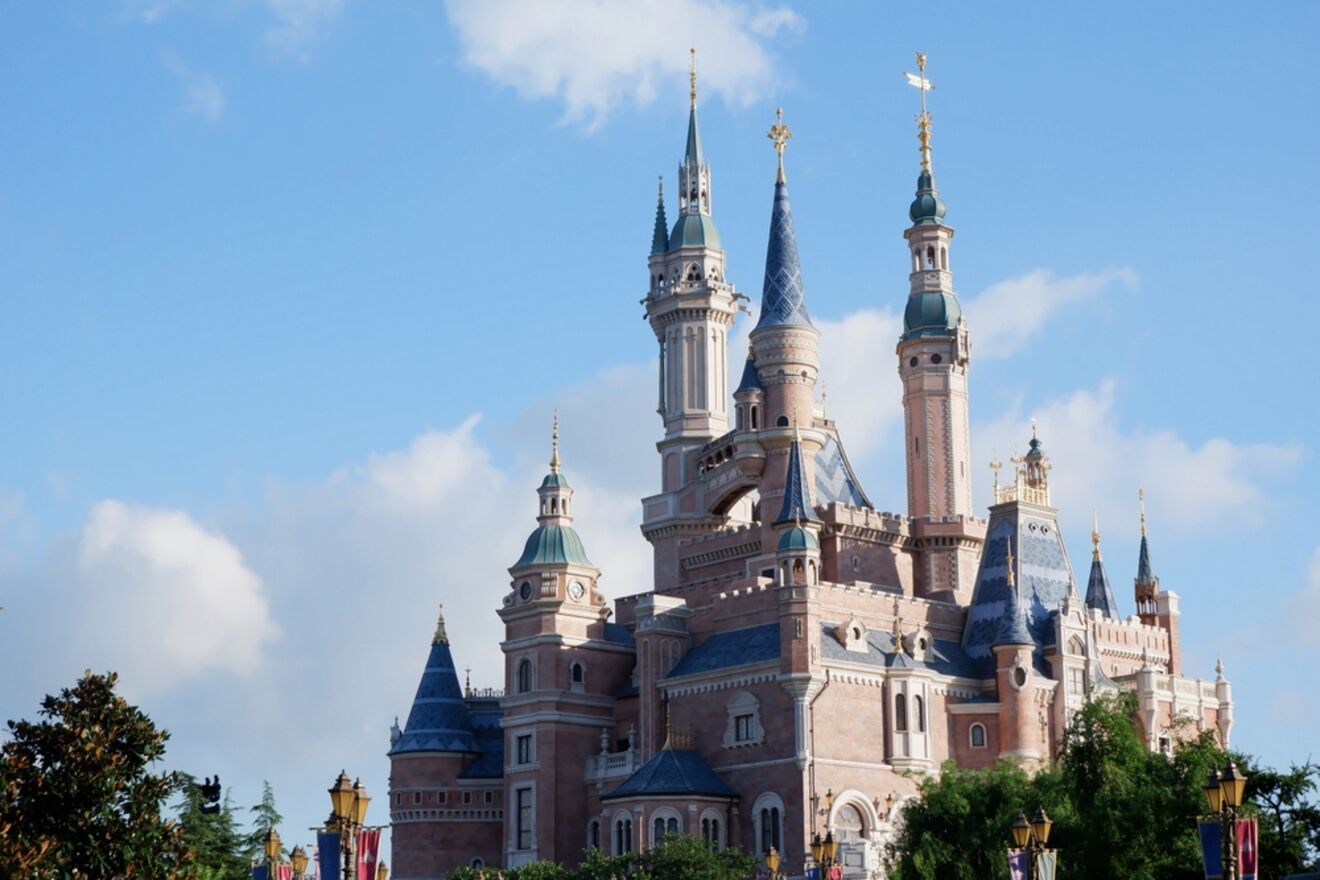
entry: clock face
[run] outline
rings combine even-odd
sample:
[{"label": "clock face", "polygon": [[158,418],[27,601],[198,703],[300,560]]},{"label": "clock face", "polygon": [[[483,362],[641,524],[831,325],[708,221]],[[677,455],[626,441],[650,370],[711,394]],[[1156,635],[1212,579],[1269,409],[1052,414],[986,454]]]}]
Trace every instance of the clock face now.
[{"label": "clock face", "polygon": [[586,586],[580,581],[573,581],[569,587],[568,591],[571,598],[575,600],[581,600],[586,592]]}]

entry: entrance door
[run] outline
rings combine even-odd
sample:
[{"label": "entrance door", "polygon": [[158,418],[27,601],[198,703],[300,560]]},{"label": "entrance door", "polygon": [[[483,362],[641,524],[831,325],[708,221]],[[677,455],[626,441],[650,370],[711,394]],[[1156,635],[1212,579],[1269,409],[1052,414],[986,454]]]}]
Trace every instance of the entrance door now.
[{"label": "entrance door", "polygon": [[860,810],[852,804],[844,804],[836,811],[833,827],[835,838],[838,843],[837,858],[842,867],[844,878],[866,878],[869,874],[871,849],[868,830]]}]

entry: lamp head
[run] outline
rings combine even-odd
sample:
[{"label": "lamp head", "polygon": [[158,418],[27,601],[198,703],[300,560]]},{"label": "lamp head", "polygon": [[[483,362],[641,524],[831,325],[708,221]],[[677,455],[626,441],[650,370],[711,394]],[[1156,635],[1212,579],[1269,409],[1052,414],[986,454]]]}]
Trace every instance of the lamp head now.
[{"label": "lamp head", "polygon": [[818,864],[821,862],[823,853],[823,846],[821,838],[817,831],[813,836],[810,847],[813,860]]},{"label": "lamp head", "polygon": [[1032,831],[1038,842],[1043,846],[1047,844],[1052,826],[1052,820],[1043,809],[1043,807],[1038,807],[1037,814],[1031,819]]},{"label": "lamp head", "polygon": [[353,816],[354,823],[359,826],[364,824],[369,803],[371,799],[359,779],[355,781],[352,791],[354,795],[353,806],[354,815]]},{"label": "lamp head", "polygon": [[1019,812],[1018,816],[1011,827],[1012,838],[1016,847],[1019,849],[1025,848],[1029,842],[1032,830],[1031,825],[1023,812]]},{"label": "lamp head", "polygon": [[384,862],[380,862],[377,867],[376,876],[376,880],[388,880],[389,868]]},{"label": "lamp head", "polygon": [[275,828],[270,828],[267,833],[264,842],[264,851],[269,861],[277,861],[282,851],[282,844],[278,832]]},{"label": "lamp head", "polygon": [[332,801],[332,815],[334,819],[341,823],[351,818],[352,814],[354,791],[349,779],[345,772],[341,771],[341,773],[333,786],[328,790]]},{"label": "lamp head", "polygon": [[1237,769],[1234,763],[1230,760],[1220,776],[1220,786],[1224,801],[1231,807],[1236,808],[1242,806],[1247,778]]},{"label": "lamp head", "polygon": [[782,859],[773,845],[765,857],[765,863],[772,877],[776,875]]},{"label": "lamp head", "polygon": [[308,858],[304,849],[299,845],[294,848],[290,856],[290,862],[295,875],[300,875],[304,873],[308,863]]},{"label": "lamp head", "polygon": [[1223,793],[1221,788],[1218,770],[1211,769],[1203,789],[1210,811],[1216,814],[1221,811],[1223,800]]},{"label": "lamp head", "polygon": [[833,864],[835,858],[837,847],[837,843],[833,837],[832,830],[828,830],[826,837],[823,843],[823,855],[826,862]]}]

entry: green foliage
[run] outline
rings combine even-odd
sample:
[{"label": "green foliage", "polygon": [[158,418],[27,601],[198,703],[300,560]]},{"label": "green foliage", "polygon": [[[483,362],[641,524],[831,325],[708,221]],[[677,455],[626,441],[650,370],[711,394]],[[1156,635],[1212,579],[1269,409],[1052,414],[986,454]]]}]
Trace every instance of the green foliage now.
[{"label": "green foliage", "polygon": [[754,857],[732,848],[717,851],[700,838],[670,833],[661,844],[643,853],[608,857],[596,849],[586,850],[582,863],[572,870],[553,862],[539,861],[502,871],[492,868],[462,868],[450,874],[450,880],[495,880],[497,873],[507,880],[636,880],[747,880],[753,876],[758,862]]},{"label": "green foliage", "polygon": [[1249,757],[1240,762],[1248,779],[1246,798],[1259,810],[1259,846],[1261,875],[1267,879],[1305,871],[1320,858],[1320,806],[1311,799],[1320,784],[1320,766],[1309,761],[1301,766],[1294,765],[1286,772],[1279,772],[1256,764]]},{"label": "green foliage", "polygon": [[149,767],[163,757],[169,733],[157,729],[147,716],[115,693],[116,674],[96,675],[87,670],[74,686],[42,699],[39,722],[8,721],[9,739],[0,749],[0,876],[28,880],[73,877],[175,878],[187,869],[188,855],[179,826],[161,816],[164,803],[182,787],[178,774],[149,772]]},{"label": "green foliage", "polygon": [[250,874],[249,862],[245,855],[245,842],[237,827],[231,800],[227,793],[219,813],[209,814],[202,812],[203,799],[195,777],[185,775],[181,799],[178,805],[178,823],[182,830],[183,840],[192,857],[191,873],[198,880],[247,880]]},{"label": "green foliage", "polygon": [[[276,829],[284,821],[276,806],[273,788],[268,780],[263,780],[263,792],[260,802],[249,808],[248,812],[253,814],[251,829],[243,838],[243,856],[247,861],[265,861],[265,839],[271,829]],[[288,858],[288,847],[283,847],[282,858]]]}]

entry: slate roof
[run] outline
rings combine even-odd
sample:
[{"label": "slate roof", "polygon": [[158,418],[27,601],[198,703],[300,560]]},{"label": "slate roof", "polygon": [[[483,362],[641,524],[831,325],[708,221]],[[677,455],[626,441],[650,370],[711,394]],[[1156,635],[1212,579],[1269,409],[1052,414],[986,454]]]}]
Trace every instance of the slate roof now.
[{"label": "slate roof", "polygon": [[604,640],[611,643],[629,646],[635,645],[635,640],[633,634],[625,625],[611,622],[604,623]]},{"label": "slate roof", "polygon": [[872,504],[862,488],[849,463],[837,431],[826,430],[826,443],[814,456],[815,472],[814,486],[816,502],[822,506],[827,506],[832,502],[840,502],[854,507],[873,508]]},{"label": "slate roof", "polygon": [[1086,607],[1099,610],[1105,617],[1119,620],[1120,616],[1114,594],[1110,586],[1103,563],[1097,552],[1093,559],[1090,571],[1085,601]]},{"label": "slate roof", "polygon": [[763,390],[755,363],[753,354],[750,351],[745,362],[744,368],[739,385],[734,394],[752,391],[759,391]]},{"label": "slate roof", "polygon": [[711,797],[736,798],[736,794],[696,751],[665,748],[658,752],[618,787],[602,796],[602,800],[630,797],[694,795]]},{"label": "slate roof", "polygon": [[760,313],[757,328],[773,326],[812,325],[806,309],[805,294],[786,183],[781,180],[776,183],[768,243]]},{"label": "slate roof", "polygon": [[669,673],[670,678],[701,673],[778,659],[780,655],[779,623],[766,624],[721,632],[710,636],[687,653]]},{"label": "slate roof", "polygon": [[795,437],[791,445],[787,468],[786,483],[781,508],[774,525],[798,522],[819,522],[812,504],[803,465],[800,441]]},{"label": "slate roof", "polygon": [[476,760],[468,764],[458,776],[468,779],[487,779],[502,778],[504,766],[504,737],[500,722],[503,714],[496,699],[468,700],[470,722],[480,751]]},{"label": "slate roof", "polygon": [[668,245],[668,227],[663,198],[663,189],[661,188],[657,204],[653,233],[653,238],[651,251],[653,255],[666,253]]},{"label": "slate roof", "polygon": [[835,638],[834,632],[837,623],[821,623],[821,656],[826,660],[857,663],[876,667],[925,668],[942,675],[976,679],[992,678],[995,673],[992,658],[970,658],[959,643],[949,640],[935,639],[930,646],[925,660],[917,660],[903,652],[895,652],[893,633],[878,631],[867,632],[867,652],[850,651]]},{"label": "slate roof", "polygon": [[1147,537],[1143,530],[1140,542],[1138,568],[1136,579],[1137,583],[1144,584],[1156,583],[1158,580],[1154,574],[1149,552]]},{"label": "slate roof", "polygon": [[390,755],[406,752],[481,752],[475,735],[447,641],[437,639],[432,645],[404,730],[389,751]]}]

